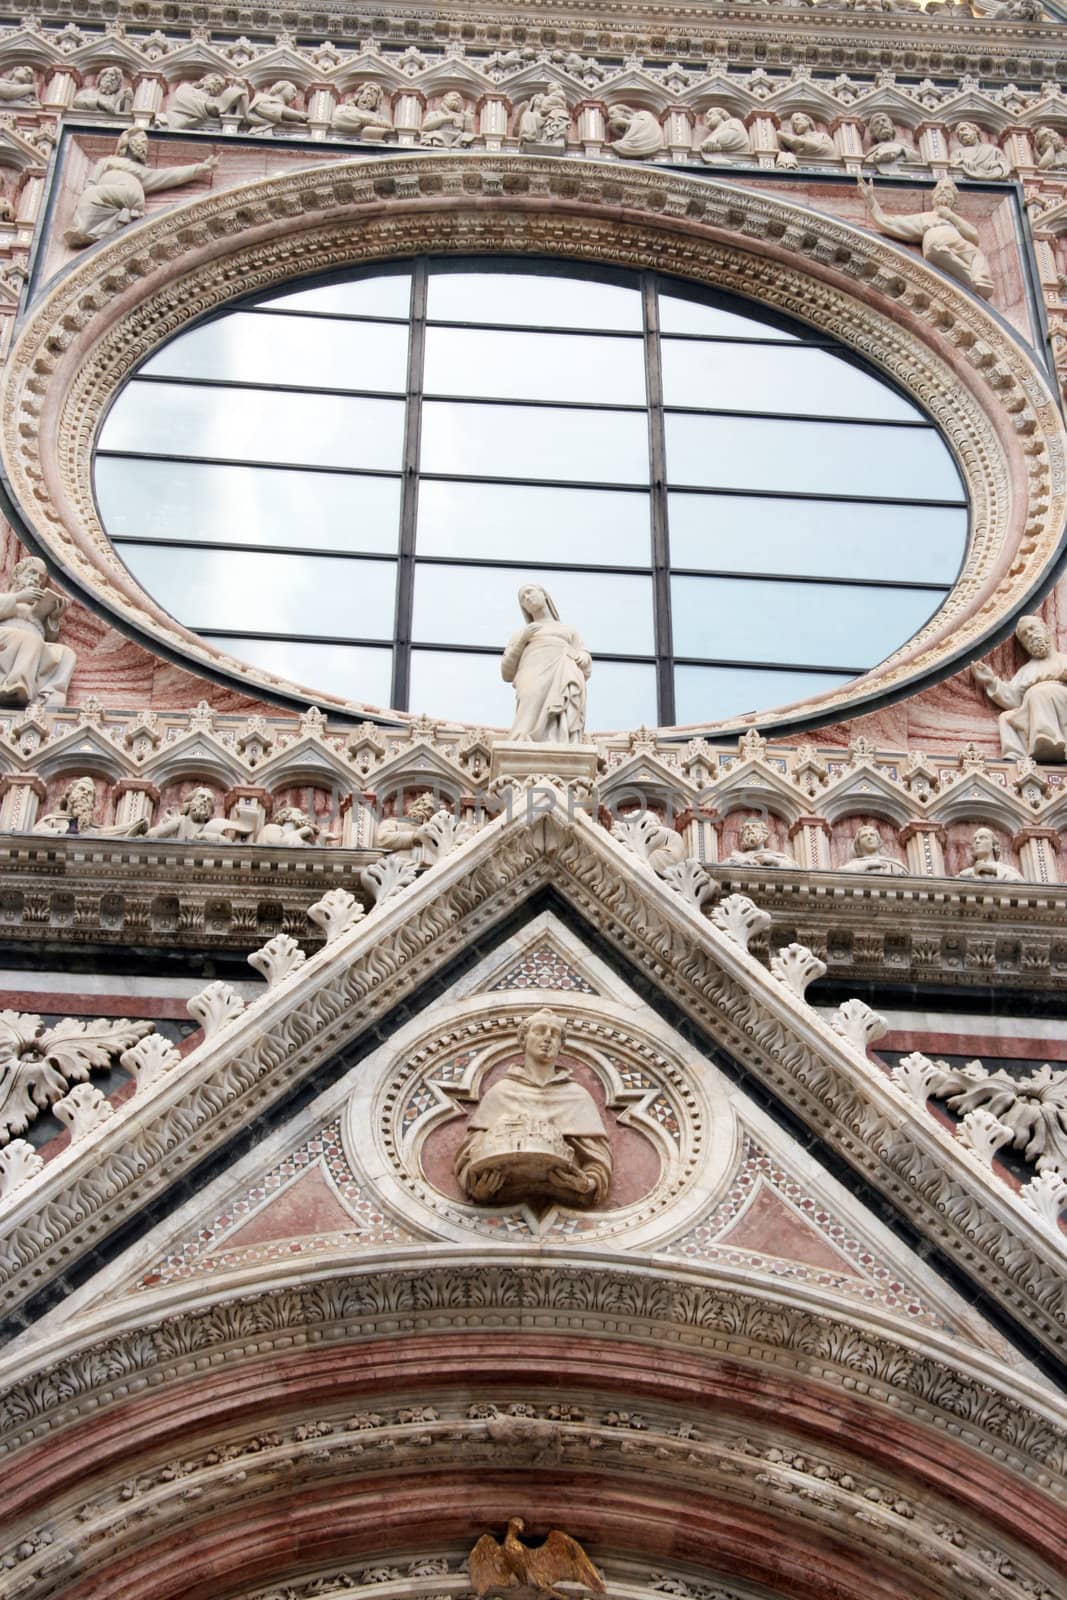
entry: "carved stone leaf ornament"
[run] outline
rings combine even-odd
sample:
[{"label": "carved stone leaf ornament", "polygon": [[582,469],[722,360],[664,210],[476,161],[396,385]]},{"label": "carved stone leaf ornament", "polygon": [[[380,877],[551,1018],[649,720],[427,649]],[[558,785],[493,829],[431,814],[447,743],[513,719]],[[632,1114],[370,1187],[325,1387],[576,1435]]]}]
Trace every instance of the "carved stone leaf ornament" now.
[{"label": "carved stone leaf ornament", "polygon": [[248,957],[248,963],[266,979],[269,988],[274,988],[305,963],[307,958],[305,953],[290,935],[283,933],[277,935]]},{"label": "carved stone leaf ornament", "polygon": [[861,1054],[866,1055],[868,1047],[886,1034],[889,1026],[886,1019],[856,997],[840,1004],[831,1021],[832,1028],[858,1050]]},{"label": "carved stone leaf ornament", "polygon": [[120,1064],[135,1077],[138,1095],[151,1087],[168,1071],[181,1061],[180,1053],[165,1036],[152,1032],[120,1055]]},{"label": "carved stone leaf ornament", "polygon": [[1014,1078],[1003,1071],[989,1073],[976,1061],[961,1069],[950,1068],[945,1062],[932,1063],[930,1095],[946,1100],[951,1109],[961,1115],[964,1125],[975,1126],[968,1120],[980,1110],[1007,1128],[1007,1139],[1027,1162],[1067,1175],[1067,1071],[1056,1071],[1047,1064],[1025,1078]]},{"label": "carved stone leaf ornament", "polygon": [[246,1003],[229,984],[219,980],[210,984],[202,991],[188,1000],[186,1010],[201,1026],[205,1039],[213,1037],[219,1030],[242,1013]]},{"label": "carved stone leaf ornament", "polygon": [[772,920],[770,914],[762,910],[750,898],[735,892],[719,902],[711,914],[711,921],[716,928],[747,951],[752,939],[769,931]]},{"label": "carved stone leaf ornament", "polygon": [[0,1152],[0,1198],[4,1197],[40,1172],[44,1165],[43,1159],[28,1141],[13,1138]]},{"label": "carved stone leaf ornament", "polygon": [[803,999],[808,985],[826,973],[826,964],[809,949],[796,942],[780,949],[770,962],[771,972],[789,987],[799,998]]},{"label": "carved stone leaf ornament", "polygon": [[363,919],[366,914],[364,907],[346,890],[336,888],[330,890],[318,901],[308,907],[307,915],[310,921],[322,930],[328,945]]},{"label": "carved stone leaf ornament", "polygon": [[65,1097],[56,1100],[52,1107],[53,1114],[70,1129],[72,1143],[81,1140],[115,1114],[110,1102],[96,1086],[86,1082],[75,1085]]},{"label": "carved stone leaf ornament", "polygon": [[42,1111],[55,1106],[73,1084],[85,1082],[93,1069],[109,1068],[115,1057],[152,1032],[152,1023],[120,1020],[94,1020],[66,1018],[47,1030],[36,1015],[4,1011],[0,1013],[0,1143],[23,1131]]}]

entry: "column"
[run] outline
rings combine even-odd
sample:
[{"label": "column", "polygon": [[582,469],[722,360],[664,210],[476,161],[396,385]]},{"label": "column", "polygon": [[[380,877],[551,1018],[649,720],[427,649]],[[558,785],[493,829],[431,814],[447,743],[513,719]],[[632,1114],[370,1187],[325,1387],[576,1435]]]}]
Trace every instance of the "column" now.
[{"label": "column", "polygon": [[906,824],[899,832],[899,841],[905,849],[908,868],[913,876],[945,877],[944,848],[946,832],[942,825],[926,820],[917,820]]},{"label": "column", "polygon": [[790,827],[788,836],[800,866],[818,870],[827,870],[831,867],[829,847],[832,830],[826,817],[811,815],[799,817]]},{"label": "column", "polygon": [[114,808],[114,822],[119,825],[132,824],[142,819],[151,824],[155,809],[159,802],[160,790],[145,779],[122,778],[116,783],[111,791]]},{"label": "column", "polygon": [[1032,827],[1020,830],[1013,839],[1013,846],[1019,853],[1022,873],[1027,880],[1041,884],[1054,884],[1060,882],[1057,858],[1060,846],[1060,834],[1054,829]]},{"label": "column", "polygon": [[0,832],[29,832],[36,821],[40,803],[46,798],[46,784],[36,774],[9,774],[0,779]]}]

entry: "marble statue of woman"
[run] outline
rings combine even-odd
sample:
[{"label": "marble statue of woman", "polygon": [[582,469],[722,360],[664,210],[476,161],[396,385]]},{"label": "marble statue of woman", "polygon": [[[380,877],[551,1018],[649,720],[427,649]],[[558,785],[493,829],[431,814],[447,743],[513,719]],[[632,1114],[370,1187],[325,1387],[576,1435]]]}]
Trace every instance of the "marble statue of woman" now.
[{"label": "marble statue of woman", "polygon": [[1016,628],[1016,638],[1030,659],[1007,681],[999,679],[985,663],[979,662],[973,668],[974,675],[993,704],[1002,709],[998,718],[1003,756],[1017,758],[1028,755],[1039,761],[1060,762],[1067,760],[1067,655],[1054,649],[1049,629],[1039,616],[1029,615],[1021,618]]},{"label": "marble statue of woman", "polygon": [[958,191],[950,179],[941,179],[933,189],[933,210],[914,213],[884,213],[878,201],[872,183],[860,179],[859,185],[871,220],[881,232],[899,241],[920,244],[924,258],[986,299],[992,295],[994,286],[987,258],[979,247],[978,231],[954,209],[958,201]]},{"label": "marble statue of woman", "polygon": [[611,106],[608,116],[608,125],[616,137],[610,147],[616,155],[624,159],[646,159],[660,154],[664,147],[663,132],[658,119],[651,111],[633,108],[623,104]]},{"label": "marble statue of woman", "polygon": [[544,1008],[523,1019],[517,1037],[524,1054],[482,1096],[469,1117],[467,1134],[456,1155],[454,1171],[462,1190],[477,1203],[551,1198],[569,1205],[602,1205],[611,1183],[613,1160],[610,1138],[594,1098],[557,1059],[564,1039],[564,1019]]},{"label": "marble statue of woman", "polygon": [[0,594],[0,702],[27,705],[39,700],[50,706],[64,706],[67,690],[76,665],[76,654],[70,647],[55,643],[68,602],[65,596],[49,586],[46,565],[36,557],[27,557],[14,566],[11,591]]},{"label": "marble statue of woman", "polygon": [[516,713],[510,739],[555,744],[581,744],[585,721],[586,685],[593,663],[577,631],[562,623],[549,594],[537,584],[526,584],[519,590],[519,602],[526,625],[509,640],[500,666],[503,680],[514,685],[516,696]]},{"label": "marble statue of woman", "polygon": [[97,163],[76,207],[71,227],[64,232],[65,243],[72,249],[91,245],[144,215],[147,194],[187,184],[210,173],[218,163],[218,156],[212,156],[193,164],[175,167],[150,167],[147,161],[149,142],[144,130],[135,128],[126,131],[118,140],[115,154],[104,158]]}]

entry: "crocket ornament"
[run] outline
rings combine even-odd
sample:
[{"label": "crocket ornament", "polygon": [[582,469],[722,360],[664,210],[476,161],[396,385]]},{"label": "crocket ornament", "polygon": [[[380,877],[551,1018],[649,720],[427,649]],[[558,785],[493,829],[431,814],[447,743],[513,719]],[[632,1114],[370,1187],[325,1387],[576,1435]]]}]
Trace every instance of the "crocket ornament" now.
[{"label": "crocket ornament", "polygon": [[554,1585],[562,1582],[579,1585],[586,1591],[605,1593],[605,1582],[578,1542],[560,1530],[552,1530],[541,1547],[532,1548],[522,1543],[518,1535],[526,1529],[523,1519],[516,1517],[509,1520],[505,1537],[501,1544],[488,1532],[478,1540],[469,1558],[469,1569],[474,1593],[479,1597],[504,1597],[508,1600],[572,1600]]}]

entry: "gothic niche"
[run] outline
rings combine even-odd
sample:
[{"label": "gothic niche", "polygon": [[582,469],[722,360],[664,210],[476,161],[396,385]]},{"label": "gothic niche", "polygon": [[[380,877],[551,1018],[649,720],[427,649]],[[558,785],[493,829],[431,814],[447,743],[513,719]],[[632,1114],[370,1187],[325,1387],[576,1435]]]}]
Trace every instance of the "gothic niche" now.
[{"label": "gothic niche", "polygon": [[544,1007],[527,1015],[518,1026],[517,1049],[497,1058],[472,1080],[454,1117],[435,1126],[421,1146],[421,1164],[425,1178],[448,1197],[484,1207],[524,1204],[539,1212],[555,1204],[585,1210],[605,1210],[631,1205],[649,1193],[659,1181],[661,1162],[653,1143],[630,1122],[623,1107],[618,1117],[601,1080],[592,1067],[566,1050],[566,1019]]}]

